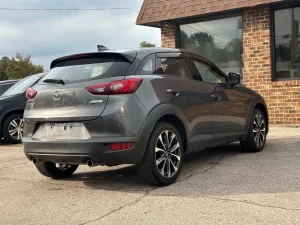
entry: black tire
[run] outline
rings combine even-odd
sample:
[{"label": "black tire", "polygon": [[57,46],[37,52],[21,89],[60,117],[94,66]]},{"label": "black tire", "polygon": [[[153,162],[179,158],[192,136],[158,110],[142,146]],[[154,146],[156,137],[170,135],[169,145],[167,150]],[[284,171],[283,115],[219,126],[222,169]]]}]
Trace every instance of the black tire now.
[{"label": "black tire", "polygon": [[47,177],[50,177],[56,179],[65,178],[69,177],[75,172],[78,167],[78,165],[66,165],[67,167],[63,169],[64,168],[60,168],[56,167],[56,164],[51,162],[37,162],[35,166],[36,166],[37,170],[43,175]]},{"label": "black tire", "polygon": [[[2,133],[4,140],[9,142],[13,144],[18,144],[22,142],[22,137],[21,139],[17,139],[10,135],[9,130],[10,124],[13,120],[17,120],[22,119],[23,121],[23,114],[17,113],[9,116],[4,120],[2,129]],[[24,130],[24,125],[22,128],[22,135]]]},{"label": "black tire", "polygon": [[[184,152],[183,149],[183,143],[182,138],[180,134],[175,127],[167,123],[158,123],[155,127],[150,137],[145,153],[142,163],[137,166],[139,174],[143,180],[149,184],[157,186],[166,186],[172,184],[178,177],[182,168]],[[163,151],[156,152],[155,149],[160,136],[164,131],[168,131],[172,135],[168,142],[171,142],[168,147],[164,147]],[[161,169],[161,172],[156,164],[156,157],[161,154],[158,160],[162,159],[163,167],[165,167]],[[177,146],[177,143],[179,143],[179,147],[175,151],[171,151],[171,148]],[[173,136],[174,133],[176,137],[171,140],[170,140]],[[171,175],[172,171],[172,177],[165,177]],[[164,176],[160,173],[162,173],[166,174]],[[177,170],[174,169],[176,165]],[[164,137],[166,138],[165,132]],[[173,152],[175,154],[170,154]],[[170,173],[167,172],[171,171]]]},{"label": "black tire", "polygon": [[[263,113],[260,109],[255,108],[252,114],[251,118],[248,132],[247,136],[245,140],[240,142],[242,151],[247,152],[259,152],[263,150],[266,143],[267,127],[267,122]],[[262,121],[263,121],[261,127],[257,126],[257,122],[255,122],[256,118],[257,117],[261,117]],[[261,139],[261,144],[257,143],[258,137],[260,141]],[[262,129],[263,130],[265,131],[263,133]]]}]

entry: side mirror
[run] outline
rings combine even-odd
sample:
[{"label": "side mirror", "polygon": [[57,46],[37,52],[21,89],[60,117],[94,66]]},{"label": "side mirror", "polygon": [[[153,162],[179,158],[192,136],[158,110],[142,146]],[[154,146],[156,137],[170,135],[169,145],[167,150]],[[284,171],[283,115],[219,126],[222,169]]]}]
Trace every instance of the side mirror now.
[{"label": "side mirror", "polygon": [[236,73],[229,73],[228,76],[228,83],[231,85],[236,85],[240,83],[240,75]]}]

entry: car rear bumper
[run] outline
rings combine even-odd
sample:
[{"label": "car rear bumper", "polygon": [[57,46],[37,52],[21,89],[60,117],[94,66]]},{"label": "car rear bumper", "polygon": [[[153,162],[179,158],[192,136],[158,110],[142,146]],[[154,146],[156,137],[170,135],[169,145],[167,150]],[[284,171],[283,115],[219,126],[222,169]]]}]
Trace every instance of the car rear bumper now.
[{"label": "car rear bumper", "polygon": [[[76,141],[72,140],[64,141],[36,141],[30,138],[23,138],[25,156],[30,160],[36,159],[37,161],[41,161],[45,162],[50,161],[55,163],[76,164],[87,164],[87,160],[93,160],[95,165],[107,165],[132,164],[138,164],[142,161],[147,143],[146,139],[129,138],[117,139],[104,142],[100,139],[101,140],[94,140]],[[123,142],[134,142],[135,144],[131,149],[118,151],[113,151],[108,148],[105,143],[120,143]]]}]

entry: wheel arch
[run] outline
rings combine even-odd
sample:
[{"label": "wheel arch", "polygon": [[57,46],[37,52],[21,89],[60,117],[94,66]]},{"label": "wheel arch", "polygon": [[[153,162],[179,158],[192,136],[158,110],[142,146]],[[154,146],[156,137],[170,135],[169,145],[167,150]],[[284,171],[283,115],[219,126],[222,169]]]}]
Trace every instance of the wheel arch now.
[{"label": "wheel arch", "polygon": [[259,98],[253,101],[249,108],[247,118],[245,129],[245,134],[241,141],[244,141],[246,138],[248,134],[249,130],[250,123],[252,114],[254,109],[256,108],[261,110],[264,114],[266,119],[267,124],[266,128],[268,134],[269,128],[269,122],[268,109],[266,104],[263,99]]},{"label": "wheel arch", "polygon": [[152,110],[151,110],[146,119],[144,123],[140,133],[140,137],[149,140],[150,136],[151,135],[156,124],[160,122],[165,122],[169,123],[175,127],[182,136],[184,144],[184,150],[186,151],[188,148],[189,133],[188,124],[185,118],[180,111],[169,104],[163,104],[156,107]]},{"label": "wheel arch", "polygon": [[184,124],[178,117],[173,114],[167,114],[163,116],[155,123],[164,122],[168,123],[174,126],[180,134],[183,142],[184,144],[184,152],[186,152],[187,148],[187,137],[186,130]]}]

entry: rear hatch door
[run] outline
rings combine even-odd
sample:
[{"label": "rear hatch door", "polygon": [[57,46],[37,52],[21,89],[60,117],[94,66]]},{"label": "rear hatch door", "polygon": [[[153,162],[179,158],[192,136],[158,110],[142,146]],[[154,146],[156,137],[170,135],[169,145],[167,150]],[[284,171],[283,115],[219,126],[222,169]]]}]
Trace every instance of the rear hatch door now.
[{"label": "rear hatch door", "polygon": [[120,80],[124,80],[128,70],[134,58],[126,57],[117,53],[98,53],[90,55],[87,54],[71,56],[67,58],[63,58],[52,63],[53,68],[42,79],[34,88],[37,92],[34,98],[27,102],[26,110],[24,116],[29,121],[36,122],[48,121],[61,122],[59,121],[67,122],[92,120],[100,116],[104,110],[109,96],[104,94],[98,95],[89,92],[88,88],[95,85],[108,83],[112,81]]}]

